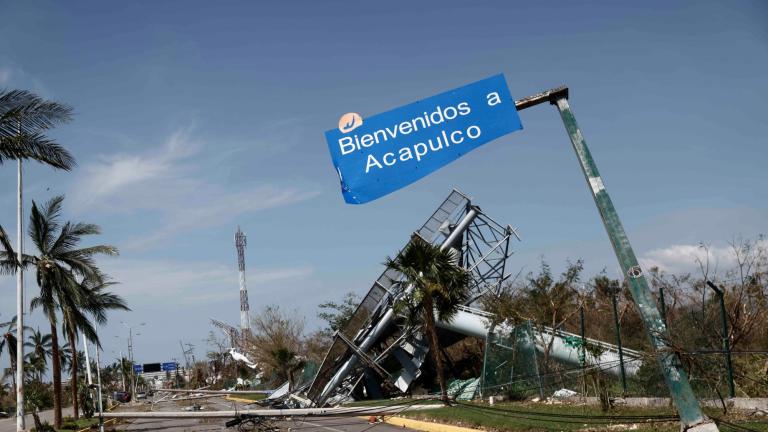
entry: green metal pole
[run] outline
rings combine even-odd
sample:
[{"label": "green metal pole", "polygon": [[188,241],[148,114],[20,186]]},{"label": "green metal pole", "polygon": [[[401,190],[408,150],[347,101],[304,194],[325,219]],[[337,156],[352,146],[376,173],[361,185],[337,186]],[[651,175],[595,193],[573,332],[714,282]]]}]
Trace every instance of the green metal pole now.
[{"label": "green metal pole", "polygon": [[667,325],[668,324],[667,319],[666,307],[664,295],[664,288],[660,286],[659,291],[659,303],[662,319],[665,325]]},{"label": "green metal pole", "polygon": [[481,384],[480,389],[480,393],[481,399],[485,397],[485,389],[487,385],[487,375],[486,377],[487,369],[487,364],[488,356],[489,344],[492,343],[493,333],[489,331],[486,335],[485,341],[483,361],[482,376]]},{"label": "green metal pole", "polygon": [[620,326],[618,314],[617,296],[620,289],[618,286],[612,288],[612,300],[614,321],[619,360],[621,382],[622,386],[622,395],[626,395],[627,390],[626,375],[624,364],[623,350],[622,346]]},{"label": "green metal pole", "polygon": [[735,390],[731,357],[727,320],[727,316],[724,299],[724,291],[710,281],[707,281],[707,285],[714,290],[718,294],[721,312],[722,328],[722,341],[728,377],[729,395],[730,399],[735,397]]},{"label": "green metal pole", "polygon": [[620,265],[627,278],[630,291],[643,319],[651,341],[657,353],[672,398],[677,408],[680,417],[682,430],[701,432],[718,431],[717,427],[702,411],[690,385],[688,378],[679,360],[670,348],[666,328],[651,292],[613,204],[606,190],[601,177],[568,103],[567,95],[560,94],[550,99],[551,104],[556,104],[598,209]]}]

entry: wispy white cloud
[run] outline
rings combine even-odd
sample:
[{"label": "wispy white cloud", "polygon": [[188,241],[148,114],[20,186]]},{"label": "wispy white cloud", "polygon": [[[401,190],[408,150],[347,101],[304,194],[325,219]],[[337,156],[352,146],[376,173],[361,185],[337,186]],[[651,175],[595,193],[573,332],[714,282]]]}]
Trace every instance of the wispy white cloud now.
[{"label": "wispy white cloud", "polygon": [[148,211],[158,213],[164,222],[160,227],[150,232],[141,234],[121,247],[129,249],[145,248],[171,236],[187,230],[227,223],[241,215],[300,202],[318,195],[317,191],[273,184],[252,185],[228,187],[206,178],[204,169],[195,165],[194,160],[204,146],[191,138],[191,128],[178,130],[156,149],[135,154],[123,153],[103,157],[85,166],[85,174],[74,183],[71,195],[75,208],[79,211],[99,210],[105,212],[130,214],[139,211]]},{"label": "wispy white cloud", "polygon": [[[710,272],[726,271],[733,268],[737,265],[736,249],[731,245],[721,246],[706,246],[702,244],[695,245],[689,244],[677,244],[662,248],[650,250],[640,258],[641,265],[645,268],[657,267],[669,273],[684,273],[700,271],[702,266]],[[760,247],[768,247],[768,241],[760,240]]]},{"label": "wispy white cloud", "polygon": [[[198,262],[163,260],[158,261],[142,260],[129,260],[121,258],[113,260],[106,260],[102,263],[104,270],[120,284],[113,288],[115,292],[125,297],[129,304],[137,308],[148,302],[165,302],[172,299],[177,303],[186,305],[236,301],[239,295],[236,267],[214,262]],[[264,294],[283,289],[285,284],[289,284],[304,280],[313,274],[313,268],[306,266],[271,268],[252,268],[248,270],[246,277],[249,286]]]}]

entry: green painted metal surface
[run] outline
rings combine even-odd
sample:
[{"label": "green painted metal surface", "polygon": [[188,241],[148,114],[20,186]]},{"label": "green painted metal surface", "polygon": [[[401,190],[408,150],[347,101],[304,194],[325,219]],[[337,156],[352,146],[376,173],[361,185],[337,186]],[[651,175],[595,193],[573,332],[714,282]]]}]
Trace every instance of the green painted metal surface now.
[{"label": "green painted metal surface", "polygon": [[617,299],[620,290],[618,286],[613,291],[611,296],[612,298],[612,303],[614,323],[619,360],[621,382],[623,395],[626,395],[627,391],[627,387],[626,374],[623,353],[621,334],[621,329],[619,319]]},{"label": "green painted metal surface", "polygon": [[703,414],[691,387],[687,376],[677,356],[672,352],[668,342],[667,330],[647,282],[622,225],[611,199],[606,190],[601,177],[566,98],[560,98],[552,101],[558,109],[600,214],[614,250],[627,281],[633,298],[643,319],[650,338],[655,348],[672,398],[678,410],[683,431],[694,427],[698,430],[717,430],[716,426]]},{"label": "green painted metal surface", "polygon": [[725,305],[724,290],[708,280],[706,284],[715,291],[719,298],[720,311],[722,327],[722,343],[726,366],[729,391],[729,398],[735,398],[735,390],[733,376],[733,369],[731,357],[728,326],[728,319]]}]

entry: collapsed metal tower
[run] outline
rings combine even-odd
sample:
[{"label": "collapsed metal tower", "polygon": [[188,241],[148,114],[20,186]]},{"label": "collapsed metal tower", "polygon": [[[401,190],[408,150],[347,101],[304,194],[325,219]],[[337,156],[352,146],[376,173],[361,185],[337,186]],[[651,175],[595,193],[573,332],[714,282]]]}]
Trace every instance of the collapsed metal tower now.
[{"label": "collapsed metal tower", "polygon": [[[321,406],[349,396],[363,386],[368,396],[377,397],[383,393],[406,392],[413,381],[419,377],[428,351],[428,345],[419,330],[405,325],[395,312],[395,302],[406,297],[411,290],[402,281],[402,274],[388,268],[378,278],[363,299],[345,328],[335,335],[333,343],[306,394],[315,406]],[[458,255],[463,266],[471,275],[470,289],[471,297],[465,306],[470,306],[485,294],[497,292],[509,275],[506,271],[506,260],[513,254],[510,245],[512,237],[520,239],[512,226],[502,226],[485,214],[463,193],[454,189],[440,206],[414,234],[444,249],[450,248]]]},{"label": "collapsed metal tower", "polygon": [[245,250],[247,243],[246,237],[238,225],[238,229],[234,237],[238,258],[239,283],[240,305],[240,329],[243,336],[247,334],[250,328],[249,307],[245,275]]}]

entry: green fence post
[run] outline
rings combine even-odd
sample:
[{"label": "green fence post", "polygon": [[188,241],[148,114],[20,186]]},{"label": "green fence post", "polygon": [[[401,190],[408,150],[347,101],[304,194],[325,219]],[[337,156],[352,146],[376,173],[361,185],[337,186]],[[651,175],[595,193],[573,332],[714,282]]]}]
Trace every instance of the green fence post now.
[{"label": "green fence post", "polygon": [[580,363],[582,371],[582,398],[586,397],[586,348],[585,325],[585,319],[583,301],[579,308],[580,322],[580,334],[581,342]]},{"label": "green fence post", "polygon": [[606,190],[601,177],[568,103],[567,95],[560,94],[549,99],[558,109],[596,204],[620,265],[628,281],[630,291],[643,319],[651,341],[657,353],[670,393],[679,413],[682,430],[701,432],[718,431],[717,427],[702,411],[690,385],[687,375],[668,342],[667,331],[647,282],[610,198]]},{"label": "green fence post", "polygon": [[617,297],[620,290],[620,286],[612,286],[611,291],[613,311],[614,322],[619,360],[620,374],[622,389],[622,396],[626,395],[627,391],[626,374],[625,369],[621,335],[621,330],[618,312]]},{"label": "green fence post", "polygon": [[709,280],[707,280],[706,284],[718,294],[720,306],[722,325],[722,342],[726,364],[729,392],[729,398],[735,398],[735,388],[734,383],[731,357],[727,319],[727,315],[724,300],[724,291]]}]

